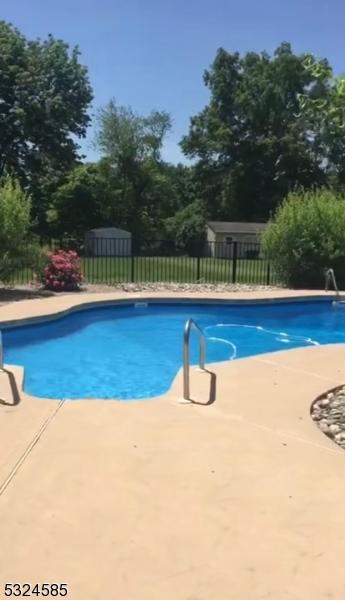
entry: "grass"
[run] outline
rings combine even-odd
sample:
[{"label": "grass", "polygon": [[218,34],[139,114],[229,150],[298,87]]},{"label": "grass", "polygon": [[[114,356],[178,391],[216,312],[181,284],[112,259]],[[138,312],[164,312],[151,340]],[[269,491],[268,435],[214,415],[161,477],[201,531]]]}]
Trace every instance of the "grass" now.
[{"label": "grass", "polygon": [[[192,283],[198,282],[211,283],[241,283],[266,285],[268,281],[268,274],[270,284],[274,284],[278,281],[270,268],[268,262],[262,259],[237,259],[235,267],[231,259],[211,258],[193,258],[185,256],[171,257],[155,257],[109,257],[81,258],[82,270],[86,282],[98,284],[109,284],[123,282],[169,282]],[[23,269],[15,272],[11,280],[11,284],[23,284],[30,283],[33,279],[33,272],[29,269]]]},{"label": "grass", "polygon": [[[234,279],[237,283],[260,284],[267,284],[269,266],[267,261],[259,259],[254,260],[242,259],[237,259],[235,273],[233,261],[228,259],[210,258],[203,258],[199,259],[183,256],[178,257],[118,257],[83,258],[82,266],[85,279],[91,283],[103,283],[128,282],[132,281],[139,282],[177,282],[192,283],[198,281],[208,283],[232,283]],[[269,279],[274,282],[272,272]]]}]

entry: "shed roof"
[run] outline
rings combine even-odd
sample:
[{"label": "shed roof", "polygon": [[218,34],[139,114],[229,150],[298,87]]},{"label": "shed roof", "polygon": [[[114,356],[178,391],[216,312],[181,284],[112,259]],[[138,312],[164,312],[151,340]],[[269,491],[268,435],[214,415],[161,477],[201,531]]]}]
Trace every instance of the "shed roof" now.
[{"label": "shed roof", "polygon": [[119,237],[126,238],[131,237],[131,233],[125,230],[119,228],[113,227],[105,227],[101,228],[98,228],[92,229],[87,232],[87,235],[91,235],[94,237]]},{"label": "shed roof", "polygon": [[267,224],[265,223],[243,222],[237,222],[215,221],[208,221],[207,226],[212,229],[214,233],[249,233],[254,234],[261,233],[265,228]]}]

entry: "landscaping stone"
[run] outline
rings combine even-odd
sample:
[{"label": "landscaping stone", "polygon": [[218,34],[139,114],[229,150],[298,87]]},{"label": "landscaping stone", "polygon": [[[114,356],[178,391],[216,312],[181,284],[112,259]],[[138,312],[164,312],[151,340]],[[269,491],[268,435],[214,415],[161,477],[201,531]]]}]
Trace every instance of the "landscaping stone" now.
[{"label": "landscaping stone", "polygon": [[[115,283],[111,285],[101,284],[83,284],[77,292],[81,294],[86,293],[99,293],[116,291],[132,293],[147,291],[157,292],[161,291],[210,293],[219,292],[243,292],[264,291],[281,290],[284,288],[277,286],[272,286],[244,284],[212,284],[200,282],[194,283],[141,282],[137,283]],[[11,288],[5,287],[0,285],[0,306],[11,302],[30,299],[44,298],[57,295],[59,296],[71,293],[64,291],[56,292],[44,289],[37,284],[26,285],[17,285]]]},{"label": "landscaping stone", "polygon": [[324,397],[316,399],[311,408],[311,417],[323,433],[324,433],[340,446],[345,449],[345,386],[342,387],[332,392],[327,393]]},{"label": "landscaping stone", "polygon": [[106,285],[99,286],[94,284],[88,285],[86,291],[90,292],[95,291],[104,291],[119,290],[127,292],[156,291],[175,291],[211,293],[214,292],[240,292],[263,291],[282,289],[281,287],[276,286],[272,286],[244,284],[233,284],[221,283],[215,284],[200,282],[199,283],[159,282],[118,283],[116,284],[106,286]]}]

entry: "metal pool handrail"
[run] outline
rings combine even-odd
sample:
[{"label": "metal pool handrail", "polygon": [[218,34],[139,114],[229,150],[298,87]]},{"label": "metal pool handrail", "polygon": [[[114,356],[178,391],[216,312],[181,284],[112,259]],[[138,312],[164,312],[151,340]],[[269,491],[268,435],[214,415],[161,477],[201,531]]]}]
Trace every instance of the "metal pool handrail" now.
[{"label": "metal pool handrail", "polygon": [[189,319],[185,325],[183,339],[183,399],[188,400],[190,399],[190,354],[189,350],[190,334],[192,327],[199,333],[199,366],[201,370],[205,370],[205,348],[206,344],[205,340],[205,336],[203,332],[197,323],[193,319]]},{"label": "metal pool handrail", "polygon": [[331,268],[327,269],[325,269],[325,291],[328,291],[330,282],[332,283],[334,290],[335,291],[337,296],[339,296],[339,291],[336,280],[334,272],[335,271]]}]

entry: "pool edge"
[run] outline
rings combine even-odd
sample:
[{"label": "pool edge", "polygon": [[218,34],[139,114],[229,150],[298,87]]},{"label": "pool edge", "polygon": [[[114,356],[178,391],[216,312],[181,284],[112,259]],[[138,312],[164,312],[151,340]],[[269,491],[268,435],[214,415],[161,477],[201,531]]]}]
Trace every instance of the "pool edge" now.
[{"label": "pool edge", "polygon": [[[137,301],[153,304],[175,303],[188,304],[194,303],[203,304],[226,304],[230,305],[273,304],[314,301],[323,302],[333,301],[336,295],[317,292],[309,292],[297,293],[293,290],[283,295],[271,295],[255,292],[246,292],[253,297],[236,297],[240,292],[225,294],[214,293],[211,298],[208,294],[190,293],[184,295],[180,293],[168,293],[141,294],[130,293],[125,296],[112,293],[109,299],[109,293],[98,294],[96,298],[89,298],[97,294],[86,294],[82,299],[76,295],[30,300],[10,303],[0,307],[0,328],[6,328],[16,326],[20,326],[56,320],[74,312],[92,309],[98,306],[132,305]],[[13,312],[13,309],[23,307],[23,303],[30,313],[30,308],[37,308],[46,309],[35,314],[25,314],[19,317],[10,316],[6,319],[6,312]],[[49,304],[67,304],[67,306],[57,307],[52,310]],[[345,300],[345,293],[341,298]],[[5,313],[4,318],[1,313]]]}]

